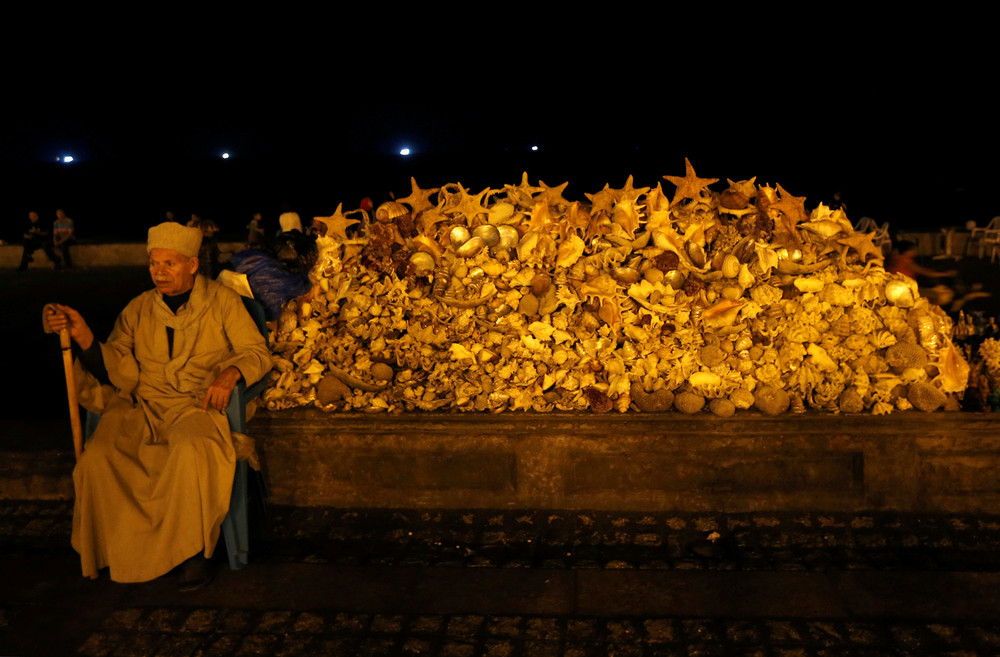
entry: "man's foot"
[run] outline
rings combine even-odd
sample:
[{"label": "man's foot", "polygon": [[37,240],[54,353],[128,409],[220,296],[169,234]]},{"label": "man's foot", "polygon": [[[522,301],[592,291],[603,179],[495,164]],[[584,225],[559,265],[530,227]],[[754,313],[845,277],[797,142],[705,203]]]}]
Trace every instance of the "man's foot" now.
[{"label": "man's foot", "polygon": [[189,592],[197,590],[209,584],[213,578],[213,572],[211,566],[211,562],[199,553],[182,563],[180,571],[179,591],[184,592]]}]

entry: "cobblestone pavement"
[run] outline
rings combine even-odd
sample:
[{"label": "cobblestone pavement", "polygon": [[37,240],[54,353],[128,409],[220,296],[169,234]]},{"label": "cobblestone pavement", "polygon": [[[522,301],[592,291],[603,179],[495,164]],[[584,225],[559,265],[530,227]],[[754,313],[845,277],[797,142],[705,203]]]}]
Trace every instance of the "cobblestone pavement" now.
[{"label": "cobblestone pavement", "polygon": [[1000,518],[887,514],[624,514],[607,512],[350,510],[319,508],[273,508],[256,525],[253,563],[240,573],[220,567],[216,582],[201,593],[178,594],[170,577],[137,586],[83,580],[68,542],[72,510],[69,502],[0,502],[0,564],[5,590],[0,598],[0,654],[157,655],[484,655],[511,656],[558,655],[804,655],[1000,655],[1000,603],[994,593],[1000,581]]}]

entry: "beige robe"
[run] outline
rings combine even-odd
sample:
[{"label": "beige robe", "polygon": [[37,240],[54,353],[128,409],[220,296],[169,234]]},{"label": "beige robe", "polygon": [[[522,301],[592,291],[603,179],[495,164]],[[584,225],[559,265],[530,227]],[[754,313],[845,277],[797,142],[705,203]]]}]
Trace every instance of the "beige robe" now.
[{"label": "beige robe", "polygon": [[[102,386],[78,363],[76,369],[82,405],[104,415],[73,473],[76,495],[71,545],[80,553],[83,575],[95,578],[102,567],[109,567],[113,581],[140,582],[157,578],[197,553],[211,556],[229,505],[236,458],[225,412],[200,409],[208,386],[228,366],[236,366],[249,384],[263,377],[271,367],[270,352],[236,292],[198,275],[188,302],[173,315],[156,289],[134,298],[120,315],[108,341],[100,346],[112,386]],[[174,327],[172,358],[168,351],[166,326]]]}]

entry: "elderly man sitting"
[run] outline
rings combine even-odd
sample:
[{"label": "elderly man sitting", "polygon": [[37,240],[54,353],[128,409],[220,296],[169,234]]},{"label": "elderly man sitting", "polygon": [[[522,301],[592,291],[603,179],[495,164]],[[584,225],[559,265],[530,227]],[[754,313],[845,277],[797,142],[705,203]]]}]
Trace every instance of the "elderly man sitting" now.
[{"label": "elderly man sitting", "polygon": [[45,318],[53,331],[66,327],[80,349],[76,367],[82,405],[104,415],[74,471],[75,504],[71,545],[80,553],[83,575],[95,578],[101,568],[108,567],[113,581],[140,582],[155,579],[181,564],[181,589],[190,591],[210,581],[209,563],[228,509],[236,459],[225,411],[231,392],[241,378],[254,383],[271,368],[270,352],[237,293],[197,274],[201,230],[167,222],[149,229],[147,249],[154,288],[129,302],[105,343],[98,343],[80,313],[65,305]]}]

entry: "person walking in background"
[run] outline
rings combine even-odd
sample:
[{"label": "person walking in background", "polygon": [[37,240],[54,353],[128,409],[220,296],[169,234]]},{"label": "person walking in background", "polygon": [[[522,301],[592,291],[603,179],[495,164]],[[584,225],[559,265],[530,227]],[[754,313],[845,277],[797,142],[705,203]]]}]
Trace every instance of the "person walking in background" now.
[{"label": "person walking in background", "polygon": [[63,266],[54,250],[52,242],[48,238],[50,233],[42,226],[37,212],[31,211],[29,215],[29,222],[23,234],[24,240],[22,258],[18,270],[23,271],[27,269],[29,263],[33,261],[33,253],[40,248],[44,250],[45,254],[58,270]]},{"label": "person walking in background", "polygon": [[248,231],[247,248],[259,249],[264,247],[264,233],[261,227],[262,216],[260,212],[256,212],[251,221],[246,227]]},{"label": "person walking in background", "polygon": [[59,249],[62,255],[62,259],[65,266],[69,268],[73,267],[70,252],[70,246],[76,243],[74,224],[73,220],[67,216],[62,209],[56,209],[56,220],[53,226],[53,245]]}]

